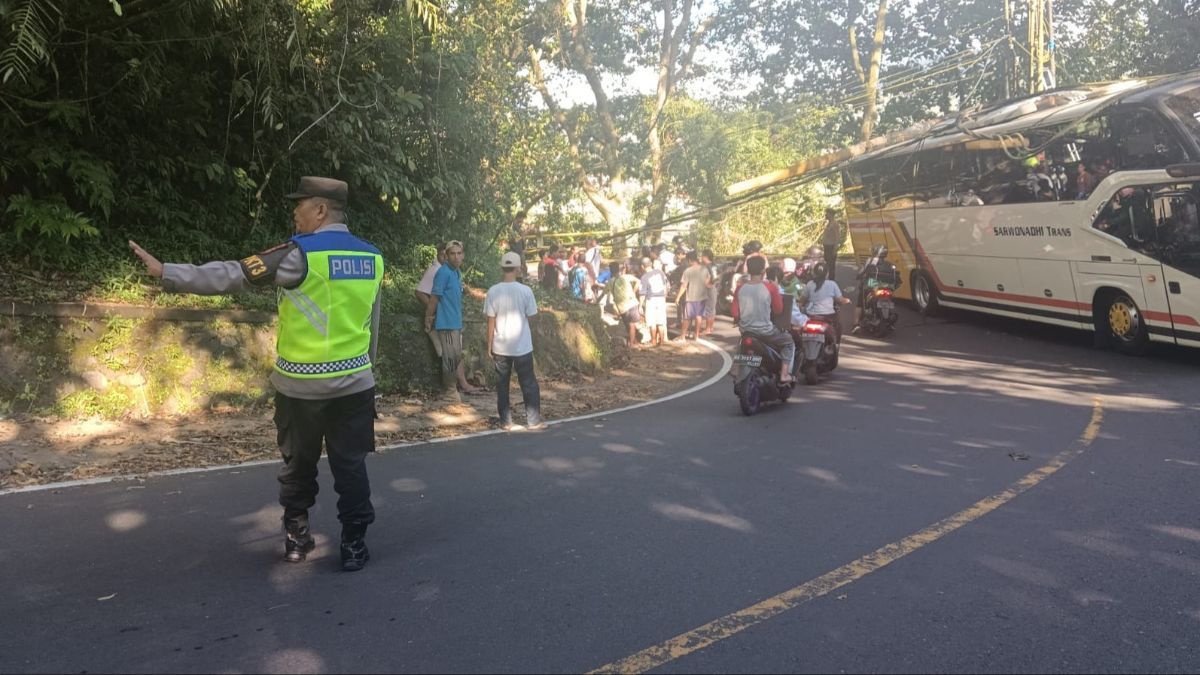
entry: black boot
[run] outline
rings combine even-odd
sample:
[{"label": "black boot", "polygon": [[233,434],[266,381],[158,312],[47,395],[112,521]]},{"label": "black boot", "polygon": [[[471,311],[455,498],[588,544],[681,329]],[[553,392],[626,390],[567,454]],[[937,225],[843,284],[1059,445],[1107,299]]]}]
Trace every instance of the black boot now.
[{"label": "black boot", "polygon": [[365,542],[366,525],[350,524],[344,524],[342,529],[340,549],[342,565],[342,570],[348,572],[357,571],[363,569],[369,559],[369,552]]},{"label": "black boot", "polygon": [[285,544],[285,555],[284,560],[288,562],[301,562],[305,560],[308,553],[315,548],[315,542],[309,531],[307,515],[292,517],[284,516]]}]

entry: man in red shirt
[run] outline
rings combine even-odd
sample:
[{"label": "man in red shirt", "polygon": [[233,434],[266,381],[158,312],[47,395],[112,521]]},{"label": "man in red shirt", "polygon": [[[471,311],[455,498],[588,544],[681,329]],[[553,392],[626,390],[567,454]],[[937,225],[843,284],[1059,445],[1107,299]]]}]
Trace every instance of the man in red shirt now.
[{"label": "man in red shirt", "polygon": [[539,277],[542,286],[547,289],[558,289],[560,286],[559,280],[560,270],[558,259],[560,246],[556,244],[551,244],[541,262],[541,266]]},{"label": "man in red shirt", "polygon": [[777,285],[763,279],[767,260],[759,254],[745,260],[749,279],[741,283],[734,293],[732,313],[743,335],[754,335],[780,352],[782,358],[780,383],[790,383],[795,351],[795,343],[790,334],[780,329],[772,322],[771,317],[783,311],[782,293]]}]

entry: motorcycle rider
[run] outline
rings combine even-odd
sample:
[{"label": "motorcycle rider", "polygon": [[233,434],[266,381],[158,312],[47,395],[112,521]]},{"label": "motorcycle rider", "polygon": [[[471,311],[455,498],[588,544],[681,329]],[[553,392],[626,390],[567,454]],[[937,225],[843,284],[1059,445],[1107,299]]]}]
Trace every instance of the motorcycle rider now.
[{"label": "motorcycle rider", "polygon": [[824,260],[824,247],[820,244],[814,244],[807,249],[804,255],[797,265],[796,276],[802,286],[813,279],[813,269],[816,264]]},{"label": "motorcycle rider", "polygon": [[751,257],[761,257],[766,260],[765,255],[761,254],[762,244],[757,240],[751,240],[744,244],[742,248],[743,258],[737,264],[731,277],[730,288],[734,292],[747,276],[746,263]]},{"label": "motorcycle rider", "polygon": [[778,286],[763,279],[767,260],[762,255],[753,255],[746,260],[746,268],[749,278],[736,288],[733,298],[732,314],[743,336],[750,335],[759,338],[781,354],[780,384],[789,384],[793,379],[791,375],[795,354],[795,343],[790,333],[780,330],[772,321],[772,316],[783,311],[782,295]]},{"label": "motorcycle rider", "polygon": [[795,259],[789,257],[783,259],[781,262],[782,275],[781,288],[787,294],[794,296],[800,291],[803,286],[803,282],[798,278],[798,267]]},{"label": "motorcycle rider", "polygon": [[812,267],[813,279],[805,285],[805,296],[807,300],[805,312],[812,318],[827,322],[835,332],[835,341],[840,343],[841,331],[836,305],[850,303],[850,299],[843,296],[841,290],[836,281],[828,278],[828,271],[825,261],[820,261]]},{"label": "motorcycle rider", "polygon": [[864,264],[857,274],[859,287],[856,299],[855,314],[855,325],[852,333],[860,330],[867,294],[881,283],[891,284],[893,288],[899,288],[901,281],[897,268],[887,258],[888,251],[886,245],[878,244],[874,248],[871,256]]}]

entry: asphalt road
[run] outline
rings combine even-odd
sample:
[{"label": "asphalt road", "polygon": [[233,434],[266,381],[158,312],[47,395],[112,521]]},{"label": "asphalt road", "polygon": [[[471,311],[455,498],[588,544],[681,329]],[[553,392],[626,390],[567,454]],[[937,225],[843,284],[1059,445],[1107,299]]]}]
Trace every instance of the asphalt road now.
[{"label": "asphalt road", "polygon": [[799,586],[982,502],[1067,453],[1068,462],[1016,497],[876,569],[856,572],[853,582],[734,632],[717,629],[706,647],[676,651],[655,672],[873,671],[1179,672],[1200,670],[1200,522],[1196,510],[1200,354],[1166,349],[1139,360],[1092,349],[1086,334],[963,314],[927,321],[906,312],[898,332],[886,342],[848,337],[841,366],[830,378],[753,418],[742,418],[728,380],[686,397],[609,417],[559,425],[539,434],[496,435],[384,453],[369,460],[379,519],[368,535],[373,560],[362,573],[338,573],[333,489],[327,473],[313,518],[319,546],[307,565],[283,564],[273,466],[1,496],[0,671],[50,672],[581,672],[612,663]]}]

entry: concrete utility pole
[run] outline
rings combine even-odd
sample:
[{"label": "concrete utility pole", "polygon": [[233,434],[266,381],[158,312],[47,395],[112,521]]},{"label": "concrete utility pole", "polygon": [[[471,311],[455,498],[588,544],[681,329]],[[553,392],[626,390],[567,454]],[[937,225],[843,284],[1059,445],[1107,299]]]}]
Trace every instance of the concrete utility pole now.
[{"label": "concrete utility pole", "polygon": [[1051,87],[1058,87],[1056,71],[1056,42],[1054,31],[1053,0],[1046,0],[1047,6],[1047,44],[1049,55],[1049,70]]},{"label": "concrete utility pole", "polygon": [[1027,73],[1028,77],[1029,93],[1033,94],[1057,86],[1056,71],[1055,46],[1053,36],[1053,13],[1052,0],[1028,0],[1027,35],[1027,45],[1030,56]]}]

